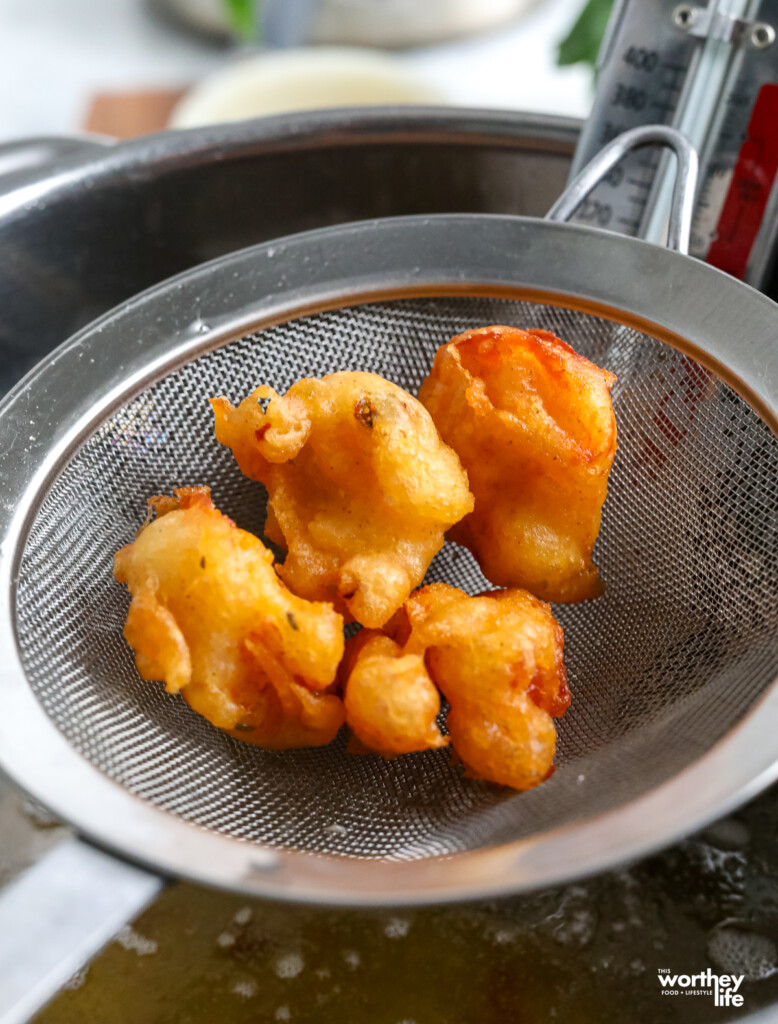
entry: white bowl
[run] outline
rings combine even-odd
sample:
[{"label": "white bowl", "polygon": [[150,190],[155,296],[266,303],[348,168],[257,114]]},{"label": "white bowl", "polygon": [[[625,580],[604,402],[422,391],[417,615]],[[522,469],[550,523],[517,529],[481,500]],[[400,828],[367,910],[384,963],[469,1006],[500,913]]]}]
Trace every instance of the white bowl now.
[{"label": "white bowl", "polygon": [[265,52],[233,62],[195,86],[174,108],[169,123],[170,128],[186,128],[294,111],[337,107],[394,104],[437,104],[446,102],[445,97],[399,59],[366,49],[348,48],[301,48]]},{"label": "white bowl", "polygon": [[[297,42],[343,45],[399,47],[428,45],[494,28],[519,16],[539,0],[314,0],[263,0],[264,29],[271,31],[280,14]],[[199,30],[223,36],[232,32],[224,0],[163,0],[164,4],[185,22]]]}]

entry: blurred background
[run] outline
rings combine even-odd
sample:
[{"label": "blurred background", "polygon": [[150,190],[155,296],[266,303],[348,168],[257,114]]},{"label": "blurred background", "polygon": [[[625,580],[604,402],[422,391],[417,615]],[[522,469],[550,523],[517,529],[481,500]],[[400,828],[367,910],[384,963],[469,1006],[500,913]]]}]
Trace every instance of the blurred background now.
[{"label": "blurred background", "polygon": [[0,140],[28,135],[70,133],[87,129],[125,137],[161,129],[169,123],[190,124],[321,106],[377,102],[433,102],[585,116],[592,100],[592,60],[612,0],[433,0],[156,0],[0,0]]}]

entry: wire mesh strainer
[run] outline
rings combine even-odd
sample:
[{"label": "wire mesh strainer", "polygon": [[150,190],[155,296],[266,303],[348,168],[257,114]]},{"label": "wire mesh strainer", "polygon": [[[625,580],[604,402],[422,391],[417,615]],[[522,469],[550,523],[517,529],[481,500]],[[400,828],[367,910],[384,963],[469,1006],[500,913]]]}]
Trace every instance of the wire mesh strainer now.
[{"label": "wire mesh strainer", "polygon": [[[757,292],[680,254],[603,232],[522,218],[443,216],[348,225],[283,240],[216,261],[140,296],[92,326],[45,361],[4,404],[0,420],[3,478],[0,763],[22,785],[94,841],[152,868],[246,891],[333,902],[401,902],[461,898],[546,884],[605,867],[666,843],[748,797],[775,776],[778,636],[778,308]],[[385,760],[347,756],[342,741],[321,749],[274,753],[243,745],[212,728],[183,702],[138,677],[121,633],[128,597],[111,577],[111,555],[134,535],[148,495],[202,482],[212,485],[216,504],[244,527],[261,534],[265,496],[214,440],[207,397],[222,392],[237,400],[263,381],[283,392],[296,378],[347,369],[373,370],[413,392],[427,375],[436,346],[468,328],[496,322],[549,328],[619,378],[613,393],[620,441],[596,557],[608,590],[600,600],[556,609],[564,628],[573,706],[559,725],[558,771],[547,784],[520,796],[465,779],[443,751]],[[447,544],[427,575],[476,593],[487,585],[467,551]]]}]

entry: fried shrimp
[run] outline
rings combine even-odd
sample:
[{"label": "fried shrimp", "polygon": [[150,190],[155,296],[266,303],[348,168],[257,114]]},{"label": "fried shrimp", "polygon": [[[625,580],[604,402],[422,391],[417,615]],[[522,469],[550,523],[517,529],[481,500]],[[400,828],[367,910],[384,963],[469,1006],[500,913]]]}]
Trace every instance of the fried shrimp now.
[{"label": "fried shrimp", "polygon": [[[340,372],[318,379],[300,379],[282,397],[264,385],[234,408],[226,398],[212,399],[217,440],[232,450],[242,473],[265,484],[269,495],[267,536],[287,549],[287,558],[277,571],[293,592],[311,600],[328,600],[351,618],[368,627],[382,627],[422,579],[432,559],[442,545],[445,531],[474,508],[466,475],[456,454],[442,442],[431,417],[420,403],[397,386],[372,373]],[[261,401],[269,400],[263,412]]]},{"label": "fried shrimp", "polygon": [[445,443],[455,449],[468,473],[476,508],[450,531],[450,538],[472,549],[486,577],[497,586],[525,588],[546,601],[571,602],[598,596],[603,588],[592,560],[609,473],[616,449],[616,426],[609,391],[616,378],[579,355],[550,332],[495,326],[466,332],[440,348],[418,396],[432,416]]},{"label": "fried shrimp", "polygon": [[447,722],[451,743],[471,775],[525,791],[543,781],[551,773],[556,742],[553,718],[563,715],[571,700],[563,660],[563,633],[547,605],[523,590],[506,590],[473,597],[445,584],[432,584],[414,593],[390,626],[395,644],[402,643],[402,656],[422,655],[430,678],[451,704]]},{"label": "fried shrimp", "polygon": [[404,654],[398,644],[378,631],[363,630],[348,642],[344,665],[345,687],[344,700],[347,723],[364,748],[390,758],[400,754],[446,746],[449,740],[441,734],[435,721],[440,709],[440,697],[425,668],[423,656],[416,654]]},{"label": "fried shrimp", "polygon": [[270,749],[324,745],[332,740],[345,719],[342,701],[330,692],[344,647],[341,616],[328,604],[312,603],[290,593],[274,573],[272,553],[254,536],[242,530],[213,506],[207,487],[176,490],[175,497],[153,497],[148,504],[156,518],[144,525],[135,541],[118,552],[114,560],[115,577],[127,585],[132,597],[124,635],[135,652],[137,668],[144,679],[163,681],[170,693],[181,692],[191,706],[216,726],[242,740]]}]

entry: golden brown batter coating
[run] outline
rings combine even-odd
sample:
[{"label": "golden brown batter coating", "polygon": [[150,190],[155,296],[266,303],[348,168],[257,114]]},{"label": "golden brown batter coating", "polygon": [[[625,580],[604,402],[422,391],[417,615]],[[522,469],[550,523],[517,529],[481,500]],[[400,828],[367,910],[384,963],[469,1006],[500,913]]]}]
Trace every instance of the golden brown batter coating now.
[{"label": "golden brown batter coating", "polygon": [[616,426],[609,391],[616,377],[579,355],[550,332],[495,326],[466,332],[438,349],[430,375],[421,387],[419,398],[431,413],[444,441],[456,451],[468,473],[476,509],[450,531],[451,538],[471,548],[488,580],[499,586],[525,588],[547,601],[572,602],[598,596],[603,588],[591,558],[616,446]]},{"label": "golden brown batter coating", "polygon": [[408,622],[408,637],[404,645],[405,651],[424,651],[431,676],[450,701],[449,691],[466,694],[470,699],[492,697],[518,689],[525,691],[540,708],[554,717],[561,717],[569,706],[571,698],[563,661],[564,632],[547,605],[526,591],[515,589],[493,591],[473,597],[452,586],[436,583],[417,590],[405,605],[403,613]]},{"label": "golden brown batter coating", "polygon": [[334,737],[344,720],[343,702],[330,692],[343,651],[342,618],[329,604],[311,603],[290,593],[274,573],[272,553],[256,537],[240,529],[213,506],[207,487],[177,490],[175,498],[152,498],[149,505],[157,517],[144,525],[136,540],[116,553],[114,567],[116,579],[127,584],[133,598],[125,627],[125,637],[135,651],[138,670],[144,679],[163,681],[170,693],[181,691],[188,703],[214,725],[247,742],[271,749],[324,745]]},{"label": "golden brown batter coating", "polygon": [[[234,408],[225,397],[212,400],[217,440],[231,448],[243,473],[267,486],[269,497],[267,536],[287,548],[288,554],[278,572],[293,592],[312,600],[328,600],[363,626],[381,627],[420,582],[443,541],[443,532],[474,508],[466,476],[455,453],[442,443],[431,417],[421,404],[400,388],[372,373],[340,372],[318,379],[301,379],[282,397],[264,385]],[[269,398],[265,412],[259,403]]]},{"label": "golden brown batter coating", "polygon": [[563,659],[563,631],[551,614],[550,607],[523,590],[504,590],[473,597],[445,584],[434,584],[417,591],[404,606],[405,624],[400,616],[392,623],[398,635],[407,634],[404,653],[422,653],[431,678],[451,704],[447,722],[452,745],[471,775],[522,790],[538,785],[552,772],[557,733],[551,716],[560,717],[571,703]]},{"label": "golden brown batter coating", "polygon": [[449,740],[441,734],[435,721],[440,709],[440,699],[437,689],[428,676],[422,654],[405,654],[396,642],[379,631],[363,630],[348,642],[344,665],[345,684],[344,700],[347,723],[364,748],[390,758],[400,754],[446,746]]},{"label": "golden brown batter coating", "polygon": [[385,632],[363,631],[349,642],[341,671],[347,681],[345,691],[347,721],[364,746],[388,755],[444,745],[433,722],[440,704],[432,698],[433,683],[451,704],[447,722],[451,744],[471,775],[524,791],[542,782],[552,771],[557,735],[552,717],[561,717],[571,702],[563,659],[563,633],[547,605],[523,590],[505,590],[474,597],[446,584],[434,584],[416,591],[387,626]]}]

